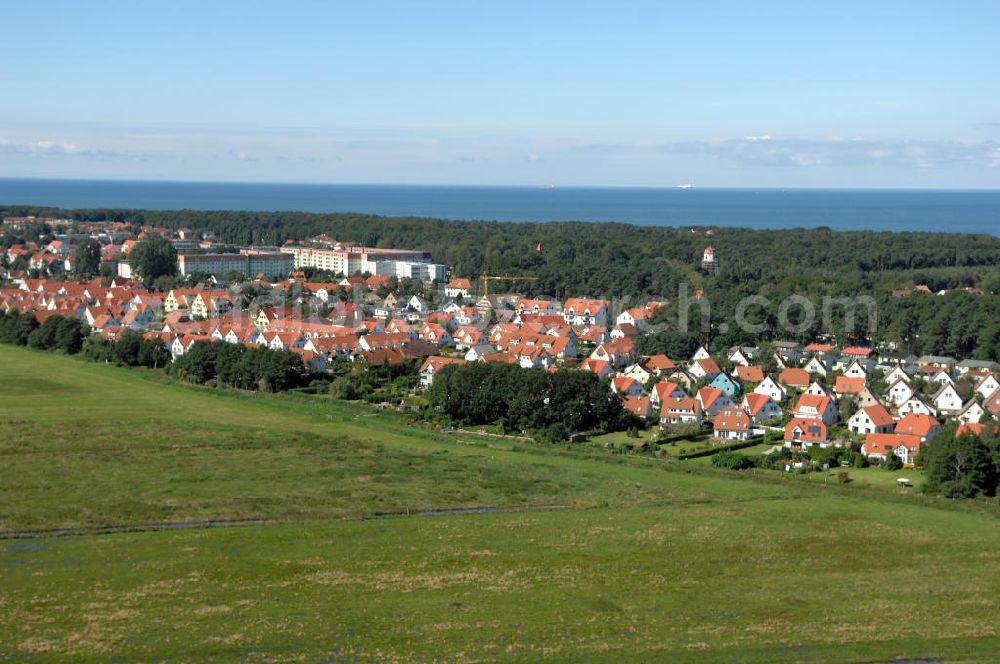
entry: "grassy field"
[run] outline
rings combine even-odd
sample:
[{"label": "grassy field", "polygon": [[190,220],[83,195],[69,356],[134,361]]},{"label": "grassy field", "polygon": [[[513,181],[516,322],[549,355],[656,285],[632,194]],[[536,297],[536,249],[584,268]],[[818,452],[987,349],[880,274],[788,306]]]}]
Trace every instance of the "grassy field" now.
[{"label": "grassy field", "polygon": [[[322,400],[243,396],[171,384],[160,376],[0,346],[0,497],[2,530],[247,518],[267,519],[266,525],[1,540],[0,552],[0,659],[156,661],[538,661],[887,661],[899,658],[989,662],[1000,660],[1000,524],[994,505],[954,505],[859,481],[846,486],[774,475],[739,476],[698,465],[639,458],[578,455],[559,448],[510,445],[416,429],[400,417]],[[563,509],[346,520],[376,513],[483,506],[564,505]]]},{"label": "grassy field", "polygon": [[[174,384],[158,373],[93,364],[56,355],[0,346],[0,362],[11,379],[0,382],[0,505],[0,531],[229,519],[298,519],[358,517],[382,513],[459,507],[543,505],[575,506],[658,504],[675,500],[708,500],[737,490],[726,480],[663,473],[662,467],[637,458],[599,464],[567,454],[558,455],[529,444],[517,449],[505,440],[493,445],[480,435],[446,435],[410,426],[404,417],[342,402],[254,396]],[[739,488],[739,492],[775,496],[779,487]]]}]

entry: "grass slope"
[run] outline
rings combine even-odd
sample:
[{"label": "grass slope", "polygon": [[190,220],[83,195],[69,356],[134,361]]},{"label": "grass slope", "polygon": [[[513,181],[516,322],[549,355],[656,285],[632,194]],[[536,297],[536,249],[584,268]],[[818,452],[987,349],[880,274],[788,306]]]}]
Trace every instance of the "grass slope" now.
[{"label": "grass slope", "polygon": [[[271,525],[0,541],[0,656],[12,659],[176,661],[507,661],[879,661],[926,658],[985,662],[1000,660],[1000,531],[994,510],[956,509],[877,489],[713,475],[711,469],[623,460],[615,463],[530,449],[503,451],[409,428],[398,418],[344,405],[225,394],[170,384],[157,376],[0,346],[6,379],[0,386],[0,514],[5,529],[255,516],[281,521]],[[577,509],[346,521],[330,519],[410,506],[487,505],[570,504]]]},{"label": "grass slope", "polygon": [[[157,373],[93,364],[56,355],[0,346],[0,361],[10,379],[0,382],[0,500],[0,531],[222,519],[289,519],[363,516],[381,512],[479,506],[649,504],[672,500],[705,500],[734,489],[725,479],[678,476],[638,464],[604,465],[583,460],[457,444],[464,439],[409,427],[403,418],[336,401],[257,397],[173,384]],[[749,491],[771,496],[780,489],[760,486]]]}]

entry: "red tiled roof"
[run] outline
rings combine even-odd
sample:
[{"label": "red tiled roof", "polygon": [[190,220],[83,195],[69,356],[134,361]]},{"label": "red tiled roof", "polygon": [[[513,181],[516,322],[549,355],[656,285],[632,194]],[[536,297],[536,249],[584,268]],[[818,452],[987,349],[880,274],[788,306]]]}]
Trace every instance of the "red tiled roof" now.
[{"label": "red tiled roof", "polygon": [[850,377],[841,375],[837,377],[834,390],[837,394],[858,394],[865,388],[866,382],[864,377]]},{"label": "red tiled roof", "polygon": [[715,430],[732,431],[749,431],[750,425],[750,420],[748,415],[742,408],[724,408],[716,416],[714,423]]},{"label": "red tiled roof", "polygon": [[747,366],[737,365],[735,369],[736,376],[740,381],[750,383],[760,383],[764,378],[763,368],[759,365],[753,365]]},{"label": "red tiled roof", "polygon": [[810,383],[810,377],[808,372],[801,368],[790,367],[783,370],[778,377],[778,382],[786,385],[803,386],[808,386]]}]

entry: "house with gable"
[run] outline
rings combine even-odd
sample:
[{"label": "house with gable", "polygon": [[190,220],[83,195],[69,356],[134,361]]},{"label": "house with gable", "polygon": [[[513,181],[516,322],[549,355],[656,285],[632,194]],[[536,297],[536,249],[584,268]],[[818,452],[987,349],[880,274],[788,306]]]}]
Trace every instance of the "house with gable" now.
[{"label": "house with gable", "polygon": [[716,362],[711,358],[700,358],[692,362],[687,371],[697,379],[705,378],[710,380],[722,373]]},{"label": "house with gable", "polygon": [[935,407],[927,403],[919,396],[914,396],[906,401],[897,408],[898,417],[904,417],[912,413],[927,415],[933,417],[937,417],[937,411]]},{"label": "house with gable", "polygon": [[480,344],[469,347],[463,358],[468,362],[480,362],[485,361],[485,357],[496,352],[496,350],[491,346],[487,344]]},{"label": "house with gable", "polygon": [[941,386],[950,385],[955,386],[955,381],[947,370],[938,370],[928,379],[928,383],[934,383]]},{"label": "house with gable", "polygon": [[750,437],[751,429],[751,421],[749,415],[742,408],[731,407],[720,410],[714,418],[713,427],[715,437],[724,440],[745,440]]},{"label": "house with gable", "polygon": [[732,408],[733,404],[729,397],[723,391],[713,387],[705,386],[698,391],[695,397],[701,406],[702,413],[707,417],[712,418],[721,410],[727,408]]},{"label": "house with gable", "polygon": [[446,283],[444,290],[446,297],[453,298],[461,297],[468,300],[473,291],[473,286],[471,280],[466,278],[454,278]]},{"label": "house with gable", "polygon": [[591,357],[584,360],[581,365],[581,370],[585,371],[589,371],[603,378],[609,377],[613,373],[613,369],[610,363],[606,360],[596,359]]},{"label": "house with gable", "polygon": [[[908,384],[911,382],[913,373],[908,372],[906,368],[902,365],[896,365],[884,375],[885,384],[890,385],[901,380]],[[916,369],[914,365],[913,369],[914,373]]]},{"label": "house with gable", "polygon": [[891,433],[895,427],[895,421],[889,413],[884,407],[880,406],[871,406],[858,410],[848,421],[848,429],[852,432],[857,434],[880,433]]},{"label": "house with gable", "polygon": [[572,325],[606,326],[608,322],[608,313],[609,301],[600,299],[578,298],[568,298],[563,305],[563,316],[566,323]]},{"label": "house with gable", "polygon": [[645,419],[651,417],[654,411],[649,396],[627,396],[622,399],[622,407],[639,417]]},{"label": "house with gable", "polygon": [[742,346],[731,349],[726,358],[734,365],[746,367],[752,365],[760,359],[761,353],[759,348],[753,347]]},{"label": "house with gable", "polygon": [[626,376],[618,376],[611,380],[611,391],[622,397],[633,397],[646,396],[646,391],[640,383],[634,379]]},{"label": "house with gable", "polygon": [[791,448],[801,448],[806,449],[814,445],[825,447],[829,445],[827,424],[822,420],[817,418],[794,418],[785,425],[784,440],[785,446]]},{"label": "house with gable", "polygon": [[762,366],[758,365],[737,365],[734,369],[734,377],[743,384],[749,384],[756,385],[762,382],[765,377]]},{"label": "house with gable", "polygon": [[826,359],[820,356],[812,356],[803,368],[810,374],[826,378],[831,370]]},{"label": "house with gable", "polygon": [[741,386],[738,381],[724,372],[720,372],[710,383],[710,386],[722,391],[731,399],[741,392]]},{"label": "house with gable", "polygon": [[854,359],[842,374],[844,377],[866,379],[867,377],[867,369],[858,361]]},{"label": "house with gable", "polygon": [[679,424],[693,423],[701,427],[702,421],[702,410],[701,405],[697,399],[690,397],[669,397],[662,402],[660,409],[660,423],[661,427]]},{"label": "house with gable", "polygon": [[909,382],[903,379],[899,379],[890,385],[885,396],[887,402],[897,408],[916,396],[916,392]]},{"label": "house with gable", "polygon": [[753,393],[749,393],[744,396],[741,406],[747,413],[753,425],[757,425],[766,423],[780,418],[784,415],[781,407],[769,396],[765,394]]},{"label": "house with gable", "polygon": [[978,424],[986,414],[986,410],[975,398],[971,398],[963,407],[961,411],[957,414],[956,419],[963,424]]},{"label": "house with gable", "polygon": [[895,433],[899,434],[916,436],[924,443],[931,442],[940,430],[940,424],[935,418],[928,415],[916,413],[912,413],[900,419],[895,428]]},{"label": "house with gable", "polygon": [[763,381],[756,386],[753,391],[754,393],[767,395],[774,401],[779,404],[787,400],[788,394],[785,388],[777,382],[771,376],[766,376]]},{"label": "house with gable", "polygon": [[964,403],[955,386],[951,383],[946,383],[931,397],[930,401],[938,412],[948,415],[954,415],[959,413],[963,409]]},{"label": "house with gable", "polygon": [[683,398],[688,396],[686,392],[680,386],[675,383],[663,380],[654,385],[650,395],[653,404],[657,406],[661,404],[668,398]]},{"label": "house with gable", "polygon": [[1000,382],[996,374],[991,374],[979,382],[976,387],[976,392],[986,400],[1000,389]]},{"label": "house with gable", "polygon": [[691,357],[691,363],[697,362],[699,360],[711,359],[711,355],[707,349],[703,346],[699,346],[699,347]]},{"label": "house with gable", "polygon": [[861,452],[872,461],[884,461],[891,454],[895,454],[902,462],[904,466],[912,466],[916,460],[924,443],[919,436],[894,433],[868,433]]},{"label": "house with gable", "polygon": [[643,384],[647,383],[654,375],[640,362],[635,362],[626,367],[623,371],[622,375],[629,377]]},{"label": "house with gable", "polygon": [[829,396],[819,396],[804,394],[799,397],[795,406],[791,412],[794,418],[819,419],[829,426],[836,422],[838,418],[838,413],[833,401]]},{"label": "house with gable", "polygon": [[812,381],[809,386],[803,393],[806,394],[816,396],[820,396],[833,397],[830,393],[820,381]]},{"label": "house with gable", "polygon": [[855,401],[858,407],[862,408],[875,405],[883,405],[881,400],[872,391],[867,385],[855,396]]}]

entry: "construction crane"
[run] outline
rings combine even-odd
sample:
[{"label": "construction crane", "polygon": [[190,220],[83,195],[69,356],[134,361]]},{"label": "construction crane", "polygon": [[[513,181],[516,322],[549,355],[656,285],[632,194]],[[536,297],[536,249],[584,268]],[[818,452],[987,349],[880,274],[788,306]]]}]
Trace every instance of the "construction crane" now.
[{"label": "construction crane", "polygon": [[502,275],[491,275],[484,273],[481,277],[483,281],[483,297],[488,297],[489,293],[489,282],[492,281],[508,280],[515,281],[528,281],[537,280],[537,277]]}]

